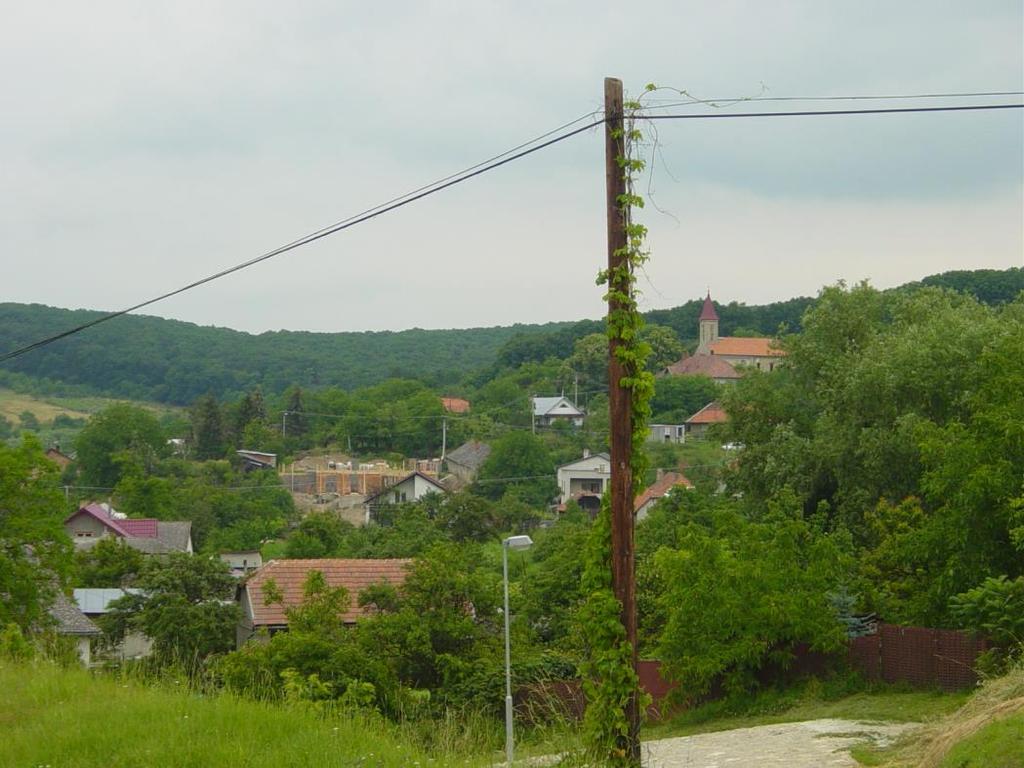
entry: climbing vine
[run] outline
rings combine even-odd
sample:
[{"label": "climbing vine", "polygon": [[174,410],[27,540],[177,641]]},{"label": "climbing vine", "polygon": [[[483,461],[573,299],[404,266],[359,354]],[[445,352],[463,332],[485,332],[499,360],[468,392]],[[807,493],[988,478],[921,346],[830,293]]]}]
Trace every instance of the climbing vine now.
[{"label": "climbing vine", "polygon": [[[637,765],[630,751],[630,725],[626,712],[630,699],[636,695],[640,712],[645,712],[647,703],[639,690],[639,682],[633,664],[633,653],[620,618],[621,605],[613,592],[611,574],[611,514],[609,497],[606,492],[587,547],[582,584],[586,597],[577,617],[587,649],[587,657],[583,666],[583,687],[588,702],[584,722],[585,757],[589,764],[624,767]],[[606,319],[608,338],[619,342],[614,353],[625,371],[619,383],[629,391],[632,416],[632,451],[630,459],[634,497],[643,479],[648,464],[643,450],[654,389],[653,375],[645,369],[650,347],[639,339],[644,322],[637,304],[636,273],[650,257],[645,247],[647,228],[633,219],[633,209],[643,209],[644,199],[635,192],[635,180],[647,166],[640,153],[645,136],[637,126],[642,105],[639,100],[625,101],[623,127],[612,131],[613,138],[624,138],[625,154],[616,159],[624,177],[626,191],[617,200],[624,222],[626,245],[614,254],[622,259],[617,267],[599,272],[598,283],[608,285],[605,300],[617,303]],[[646,92],[655,91],[655,86],[647,85]]]}]

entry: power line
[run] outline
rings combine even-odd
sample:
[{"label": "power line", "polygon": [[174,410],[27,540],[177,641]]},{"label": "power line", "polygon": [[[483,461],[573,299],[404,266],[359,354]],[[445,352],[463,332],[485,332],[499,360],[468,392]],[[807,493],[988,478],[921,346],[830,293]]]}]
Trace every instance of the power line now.
[{"label": "power line", "polygon": [[657,99],[644,99],[653,102],[649,108],[663,109],[676,106],[719,105],[729,106],[740,103],[751,102],[778,102],[811,101],[825,102],[838,101],[872,101],[895,100],[937,99],[1018,96],[1024,95],[1024,91],[977,91],[967,92],[904,94],[817,96],[768,96],[713,98],[701,98],[689,95],[689,101],[671,101],[659,104]]},{"label": "power line", "polygon": [[778,117],[837,116],[842,115],[916,113],[925,113],[1017,109],[1024,108],[1024,104],[1017,103],[1013,104],[986,104],[955,106],[883,108],[865,109],[778,111],[734,113],[707,113],[659,115],[641,114],[638,119],[649,120],[692,119],[724,119]]},{"label": "power line", "polygon": [[[182,293],[367,221],[522,158],[603,124],[606,119],[600,118],[567,132],[561,133],[540,143],[535,143],[538,139],[518,145],[527,149],[511,150],[496,156],[499,160],[479,162],[466,171],[450,175],[439,181],[374,207],[249,260],[122,310],[104,315],[93,320],[4,354],[0,358],[1,363],[113,319]],[[732,119],[774,117],[799,117],[868,114],[921,113],[1012,109],[1024,108],[1024,104],[977,104],[979,105],[835,110],[809,110],[780,112],[706,113],[663,115],[642,114],[640,119],[651,120],[688,119]],[[596,113],[592,112],[564,125],[571,126]],[[547,137],[559,132],[558,128],[541,135]]]},{"label": "power line", "polygon": [[[0,356],[1,363],[59,340],[226,276],[359,224],[524,157],[603,124],[605,119],[601,118],[537,144],[539,140],[557,133],[561,129],[554,129],[534,139],[459,172],[417,189],[286,244],[252,259],[119,311],[107,314],[88,322],[30,344]],[[571,126],[596,113],[592,112],[563,125]]]}]

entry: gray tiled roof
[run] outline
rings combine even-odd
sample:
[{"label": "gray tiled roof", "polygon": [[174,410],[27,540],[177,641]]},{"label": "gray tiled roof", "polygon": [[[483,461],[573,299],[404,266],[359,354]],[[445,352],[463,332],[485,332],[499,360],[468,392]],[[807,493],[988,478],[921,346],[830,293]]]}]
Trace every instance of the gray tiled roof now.
[{"label": "gray tiled roof", "polygon": [[63,593],[58,592],[48,612],[57,622],[57,633],[64,635],[93,636],[102,634],[97,626],[81,612],[77,605],[70,600]]},{"label": "gray tiled roof", "polygon": [[158,525],[157,538],[167,546],[176,551],[187,551],[190,541],[191,525],[191,521],[159,521]]},{"label": "gray tiled roof", "polygon": [[491,448],[488,444],[478,441],[469,441],[447,455],[446,460],[473,469],[479,469],[489,456],[491,452]]}]

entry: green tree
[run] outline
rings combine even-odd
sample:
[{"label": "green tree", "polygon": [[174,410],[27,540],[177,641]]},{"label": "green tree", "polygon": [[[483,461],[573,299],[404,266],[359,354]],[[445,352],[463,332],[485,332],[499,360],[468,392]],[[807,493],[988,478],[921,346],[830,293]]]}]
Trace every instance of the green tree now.
[{"label": "green tree", "polygon": [[697,375],[695,376],[660,376],[655,381],[655,393],[651,403],[653,423],[681,424],[690,418],[693,414],[718,397],[720,389],[708,376]]},{"label": "green tree", "polygon": [[476,491],[487,498],[496,499],[501,498],[509,488],[516,484],[520,490],[520,498],[535,506],[545,506],[558,492],[554,482],[555,466],[548,449],[540,438],[525,431],[518,430],[507,433],[493,442],[491,454],[481,467],[475,486]]},{"label": "green tree", "polygon": [[660,371],[669,365],[679,360],[684,352],[684,348],[675,331],[668,327],[651,324],[647,324],[640,330],[640,340],[649,345],[651,351],[648,357],[647,369],[652,372]]},{"label": "green tree", "polygon": [[257,387],[242,397],[237,406],[234,427],[235,433],[240,436],[244,434],[246,427],[253,421],[265,422],[267,418],[266,406],[261,389]]},{"label": "green tree", "polygon": [[304,395],[302,390],[298,385],[294,385],[285,392],[285,408],[287,412],[286,425],[288,436],[300,439],[307,434],[309,427],[305,413]]},{"label": "green tree", "polygon": [[761,522],[747,522],[726,499],[713,506],[709,521],[686,521],[685,509],[693,494],[682,494],[666,502],[679,505],[681,524],[678,549],[663,547],[654,554],[654,565],[666,588],[659,600],[667,620],[658,647],[666,671],[691,697],[706,693],[714,681],[722,679],[728,691],[748,690],[756,684],[756,674],[767,662],[787,663],[797,645],[806,644],[815,650],[832,651],[841,648],[845,634],[829,598],[849,577],[850,562],[842,535],[828,535],[803,519],[797,504],[774,505]]},{"label": "green tree", "polygon": [[160,457],[167,453],[166,439],[157,419],[145,409],[125,404],[115,404],[93,416],[76,438],[77,463],[82,484],[113,489],[121,478],[125,462],[124,454],[129,454],[147,469]]},{"label": "green tree", "polygon": [[192,437],[194,445],[194,455],[197,460],[219,459],[224,456],[226,448],[226,441],[222,411],[220,405],[214,396],[208,393],[197,399],[191,408]]},{"label": "green tree", "polygon": [[22,430],[37,432],[40,428],[39,420],[33,412],[26,410],[19,415],[20,426]]},{"label": "green tree", "polygon": [[75,553],[78,576],[76,580],[77,586],[89,588],[118,588],[130,586],[143,570],[144,564],[144,557],[139,551],[125,544],[123,540],[110,537],[102,537],[92,547]]},{"label": "green tree", "polygon": [[299,524],[298,528],[290,534],[286,542],[286,557],[291,558],[321,558],[334,556],[346,535],[347,530],[352,528],[351,524],[341,520],[337,515],[329,512],[313,512],[305,516]]},{"label": "green tree", "polygon": [[136,583],[140,593],[128,595],[112,603],[110,612],[100,619],[100,624],[109,638],[119,641],[128,631],[137,630],[152,638],[154,654],[159,661],[180,663],[190,668],[203,662],[209,655],[229,651],[234,647],[236,626],[240,615],[238,606],[234,601],[234,591],[237,583],[226,564],[216,558],[173,553],[161,560],[148,559]]},{"label": "green tree", "polygon": [[580,385],[587,391],[607,388],[608,362],[608,354],[609,344],[607,335],[603,333],[592,333],[577,340],[574,345],[573,352],[566,360],[566,364],[570,371],[579,376]]},{"label": "green tree", "polygon": [[48,460],[35,437],[26,434],[19,445],[12,448],[0,442],[0,597],[0,627],[13,623],[27,632],[45,622],[46,610],[52,600],[54,591],[64,586],[71,566],[71,545],[63,531],[64,503],[57,486],[57,467]]}]

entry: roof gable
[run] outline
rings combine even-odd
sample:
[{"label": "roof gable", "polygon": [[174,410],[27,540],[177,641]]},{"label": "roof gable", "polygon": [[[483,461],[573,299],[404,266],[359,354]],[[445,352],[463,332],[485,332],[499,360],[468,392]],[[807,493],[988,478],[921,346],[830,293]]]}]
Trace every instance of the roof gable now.
[{"label": "roof gable", "polygon": [[102,506],[96,503],[91,503],[81,507],[70,515],[64,521],[64,525],[66,525],[79,516],[87,516],[96,520],[119,536],[124,537],[131,535],[121,524],[126,520],[113,518]]},{"label": "roof gable", "polygon": [[560,465],[557,469],[560,470],[569,469],[581,464],[588,462],[592,462],[599,459],[605,461],[610,467],[610,455],[605,452],[600,452],[594,454],[586,455],[564,465]]},{"label": "roof gable", "polygon": [[686,421],[686,425],[713,424],[728,421],[728,416],[720,404],[716,401],[712,401],[694,414]]},{"label": "roof gable", "polygon": [[532,398],[534,414],[536,416],[561,415],[574,416],[583,416],[583,414],[566,396],[560,396],[556,397],[536,397]]},{"label": "roof gable", "polygon": [[[288,620],[284,609],[301,605],[303,597],[303,587],[308,574],[313,571],[320,571],[331,588],[344,587],[348,592],[351,607],[341,618],[346,622],[352,622],[370,613],[358,606],[358,593],[372,584],[387,583],[401,588],[412,560],[406,559],[295,559],[291,560],[272,560],[249,576],[239,589],[247,594],[252,613],[254,626],[287,626]],[[274,580],[283,597],[283,603],[265,604],[263,586],[269,578]]]},{"label": "roof gable", "polygon": [[387,486],[371,496],[366,497],[364,503],[368,504],[385,495],[394,491],[404,484],[418,477],[422,479],[434,487],[437,491],[446,493],[447,489],[440,482],[426,474],[417,470],[405,476],[395,483]]}]

